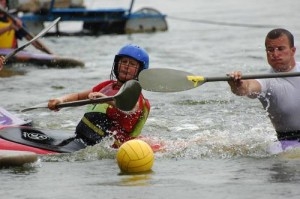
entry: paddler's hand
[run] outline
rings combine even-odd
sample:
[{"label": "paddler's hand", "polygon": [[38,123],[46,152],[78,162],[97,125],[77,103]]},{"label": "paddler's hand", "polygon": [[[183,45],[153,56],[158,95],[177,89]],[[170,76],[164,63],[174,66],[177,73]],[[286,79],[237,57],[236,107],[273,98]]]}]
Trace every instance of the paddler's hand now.
[{"label": "paddler's hand", "polygon": [[228,82],[229,86],[230,85],[232,93],[237,94],[235,95],[241,96],[248,95],[249,91],[247,90],[247,86],[244,81],[244,80],[240,79],[242,78],[242,73],[239,71],[234,71],[227,75],[231,77],[231,78]]},{"label": "paddler's hand", "polygon": [[4,56],[0,56],[0,72],[2,70],[5,63],[5,57]]},{"label": "paddler's hand", "polygon": [[62,100],[55,98],[57,99],[50,99],[48,102],[48,107],[50,110],[59,111],[59,108],[58,110],[57,105],[63,102]]},{"label": "paddler's hand", "polygon": [[228,81],[228,83],[231,87],[235,87],[237,88],[241,86],[242,84],[241,77],[242,79],[242,73],[239,71],[234,71],[228,74],[226,75],[232,78]]},{"label": "paddler's hand", "polygon": [[15,22],[11,24],[11,28],[17,31],[21,29],[23,26],[23,24],[21,20],[17,18],[15,18]]},{"label": "paddler's hand", "polygon": [[100,92],[92,92],[88,94],[88,98],[90,99],[94,99],[104,97],[108,97],[106,95]]},{"label": "paddler's hand", "polygon": [[[100,92],[92,92],[88,94],[88,98],[92,100],[92,99],[103,98],[101,97],[106,97],[108,96]],[[109,104],[113,106],[115,106],[115,102],[113,101],[108,102],[106,103]]]}]

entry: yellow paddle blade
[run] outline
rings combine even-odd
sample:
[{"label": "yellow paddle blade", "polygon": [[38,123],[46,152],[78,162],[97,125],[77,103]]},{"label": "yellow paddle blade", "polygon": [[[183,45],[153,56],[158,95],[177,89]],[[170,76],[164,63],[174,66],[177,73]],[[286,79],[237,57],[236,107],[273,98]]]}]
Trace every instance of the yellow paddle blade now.
[{"label": "yellow paddle blade", "polygon": [[[194,83],[194,87],[198,87],[199,86],[205,82],[205,78],[202,76],[187,76],[187,78],[188,80],[193,82]],[[201,84],[198,84],[199,83]]]}]

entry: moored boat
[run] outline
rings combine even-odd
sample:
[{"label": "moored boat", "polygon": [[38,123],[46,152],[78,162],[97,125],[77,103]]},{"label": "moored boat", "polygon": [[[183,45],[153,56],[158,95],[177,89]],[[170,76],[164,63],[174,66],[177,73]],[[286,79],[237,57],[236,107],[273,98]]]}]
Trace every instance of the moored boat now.
[{"label": "moored boat", "polygon": [[61,2],[57,0],[50,0],[52,1],[45,6],[38,6],[33,10],[28,6],[22,6],[14,5],[14,7],[9,7],[16,9],[22,13],[19,17],[34,34],[35,34],[44,28],[44,22],[48,22],[58,17],[61,17],[60,22],[71,21],[83,22],[82,30],[75,32],[68,32],[60,31],[59,25],[56,26],[56,32],[49,32],[45,35],[51,36],[64,35],[66,36],[83,35],[119,34],[150,32],[163,31],[167,31],[168,27],[166,20],[166,15],[161,13],[157,10],[152,8],[142,8],[134,12],[132,12],[134,0],[131,0],[129,8],[95,8],[91,9],[87,8],[82,4],[74,6],[69,2]]}]

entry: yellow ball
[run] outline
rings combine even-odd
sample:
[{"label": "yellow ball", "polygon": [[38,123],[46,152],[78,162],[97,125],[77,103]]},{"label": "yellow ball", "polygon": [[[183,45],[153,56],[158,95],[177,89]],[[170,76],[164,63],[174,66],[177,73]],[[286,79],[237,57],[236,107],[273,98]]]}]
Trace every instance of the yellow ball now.
[{"label": "yellow ball", "polygon": [[119,150],[118,148],[117,157],[116,155],[118,165],[121,171],[125,173],[136,173],[150,171],[152,168],[154,161],[154,154],[151,147],[145,142],[141,140],[135,139],[126,142],[120,146]]}]

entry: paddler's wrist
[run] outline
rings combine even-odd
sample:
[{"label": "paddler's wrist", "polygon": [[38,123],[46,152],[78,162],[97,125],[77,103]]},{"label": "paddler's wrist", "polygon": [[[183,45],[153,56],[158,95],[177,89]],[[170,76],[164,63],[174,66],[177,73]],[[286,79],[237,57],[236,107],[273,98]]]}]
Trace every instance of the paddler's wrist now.
[{"label": "paddler's wrist", "polygon": [[6,27],[6,31],[9,31],[13,29],[12,24],[10,24],[10,25]]}]

